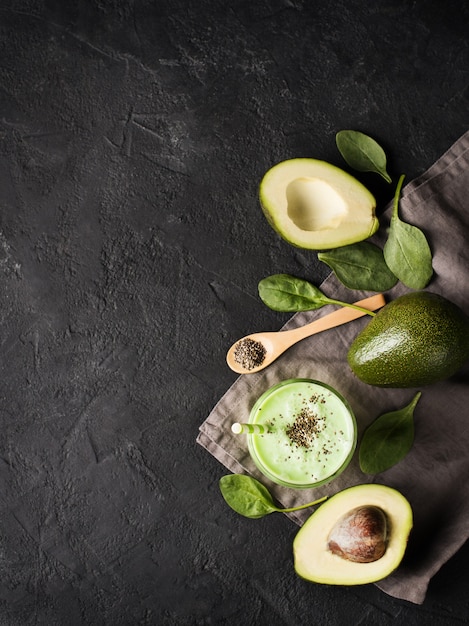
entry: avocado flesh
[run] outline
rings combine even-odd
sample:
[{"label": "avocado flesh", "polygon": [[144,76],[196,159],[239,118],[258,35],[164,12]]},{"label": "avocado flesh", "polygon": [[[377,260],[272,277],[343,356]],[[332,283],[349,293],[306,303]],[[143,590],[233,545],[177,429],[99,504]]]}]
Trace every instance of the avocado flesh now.
[{"label": "avocado flesh", "polygon": [[[315,511],[298,532],[293,542],[294,564],[295,570],[299,576],[312,582],[334,585],[357,585],[370,583],[385,578],[399,566],[405,553],[407,542],[413,523],[413,516],[411,506],[405,497],[395,489],[380,484],[365,484],[349,488],[336,494],[326,501]],[[347,560],[332,552],[328,546],[330,531],[346,513],[360,506],[376,507],[384,512],[389,524],[389,530],[385,552],[380,558],[371,562],[356,562]]]},{"label": "avocado flesh", "polygon": [[269,223],[286,241],[297,247],[320,250],[336,248],[366,239],[376,232],[380,224],[375,215],[376,201],[372,194],[356,179],[344,171],[326,162],[314,159],[291,159],[274,165],[262,179],[259,190],[260,204]]},{"label": "avocado flesh", "polygon": [[400,297],[383,307],[351,344],[348,354],[348,361],[352,370],[361,381],[374,386],[403,388],[429,385],[449,377],[459,370],[469,357],[469,319],[460,308],[440,295],[428,292],[413,292]]}]

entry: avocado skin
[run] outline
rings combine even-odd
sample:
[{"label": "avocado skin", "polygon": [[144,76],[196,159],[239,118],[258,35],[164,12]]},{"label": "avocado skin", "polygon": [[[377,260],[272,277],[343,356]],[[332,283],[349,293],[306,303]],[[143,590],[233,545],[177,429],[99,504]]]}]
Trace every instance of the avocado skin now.
[{"label": "avocado skin", "polygon": [[405,388],[428,385],[447,378],[454,374],[465,362],[469,357],[469,319],[459,307],[440,295],[422,291],[409,293],[399,297],[382,308],[351,344],[348,354],[348,362],[352,370],[359,379],[372,386]]}]

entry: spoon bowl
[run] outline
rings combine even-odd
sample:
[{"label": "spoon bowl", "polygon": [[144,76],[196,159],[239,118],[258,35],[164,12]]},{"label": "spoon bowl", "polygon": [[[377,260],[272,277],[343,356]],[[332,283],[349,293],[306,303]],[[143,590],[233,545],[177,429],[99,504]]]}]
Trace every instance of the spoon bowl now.
[{"label": "spoon bowl", "polygon": [[[343,307],[310,323],[294,329],[283,331],[257,332],[246,336],[234,343],[228,351],[226,359],[229,367],[235,372],[241,374],[250,374],[258,372],[268,366],[290,347],[299,341],[314,334],[327,330],[364,316],[367,313],[348,307]],[[370,311],[375,311],[386,304],[383,294],[378,294],[354,303],[354,305],[362,307]],[[252,350],[252,358],[242,359],[240,353],[244,347],[245,352]]]}]

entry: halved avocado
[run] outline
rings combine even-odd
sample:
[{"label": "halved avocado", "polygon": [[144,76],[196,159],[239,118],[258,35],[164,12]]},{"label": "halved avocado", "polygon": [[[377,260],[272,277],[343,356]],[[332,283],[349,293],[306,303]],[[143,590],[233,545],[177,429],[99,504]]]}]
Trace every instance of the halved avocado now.
[{"label": "halved avocado", "polygon": [[298,158],[281,162],[271,168],[264,176],[260,184],[259,195],[261,206],[270,225],[289,243],[300,248],[320,250],[336,248],[354,243],[368,238],[375,233],[380,225],[375,214],[376,202],[370,191],[355,178],[343,170],[324,161],[305,158]]},{"label": "halved avocado", "polygon": [[[297,534],[293,542],[294,562],[295,569],[298,575],[312,582],[335,585],[357,585],[370,583],[384,578],[396,569],[401,562],[405,552],[408,538],[413,524],[413,516],[410,504],[400,492],[387,486],[375,484],[364,484],[349,488],[334,495],[317,509],[305,523]],[[345,555],[340,555],[335,542],[338,535],[337,528],[346,523],[350,513],[362,509],[378,510],[385,520],[384,553],[375,560],[364,562],[352,560]],[[369,533],[365,527],[363,531],[363,542],[369,541]]]}]

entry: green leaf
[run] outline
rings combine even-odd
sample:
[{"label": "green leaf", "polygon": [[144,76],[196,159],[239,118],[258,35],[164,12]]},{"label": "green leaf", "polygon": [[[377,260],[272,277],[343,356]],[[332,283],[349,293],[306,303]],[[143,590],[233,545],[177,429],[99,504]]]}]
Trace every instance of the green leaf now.
[{"label": "green leaf", "polygon": [[422,392],[418,392],[410,403],[402,409],[380,415],[365,431],[359,449],[359,462],[361,470],[368,474],[376,474],[385,471],[400,461],[411,449],[414,439],[414,410]]},{"label": "green leaf", "polygon": [[287,274],[276,274],[260,280],[258,287],[259,295],[263,302],[270,308],[276,311],[289,312],[294,312],[318,309],[329,302],[328,298],[316,287],[307,281]]},{"label": "green leaf", "polygon": [[281,512],[285,513],[292,512],[311,507],[320,503],[327,499],[327,495],[321,498],[312,502],[289,508],[277,508],[268,489],[257,480],[249,476],[240,474],[230,474],[222,477],[219,482],[220,491],[227,504],[235,511],[241,515],[253,519],[261,518],[273,512]]},{"label": "green leaf", "polygon": [[344,130],[337,133],[336,138],[336,143],[339,150],[346,162],[354,169],[364,172],[370,171],[380,175],[389,183],[393,182],[387,171],[387,161],[385,152],[379,144],[373,139],[367,135],[358,131],[348,130]]},{"label": "green leaf", "polygon": [[254,478],[245,475],[237,474],[223,476],[220,480],[219,484],[222,495],[225,500],[230,507],[239,514],[252,519],[260,518],[277,510],[272,497],[267,488]]},{"label": "green leaf", "polygon": [[412,289],[419,290],[427,286],[433,274],[431,250],[424,234],[420,229],[401,220],[398,214],[398,207],[400,194],[404,178],[403,174],[399,180],[396,190],[388,237],[383,249],[384,259],[389,268],[399,279],[403,284]]},{"label": "green leaf", "polygon": [[287,274],[276,274],[265,278],[260,281],[258,285],[259,296],[268,307],[276,311],[287,312],[294,312],[312,310],[318,309],[327,304],[336,304],[342,306],[346,306],[363,312],[371,316],[375,316],[375,313],[357,305],[330,298],[325,295],[316,287],[307,281]]},{"label": "green leaf", "polygon": [[391,272],[384,259],[383,251],[377,246],[368,241],[354,244],[331,250],[326,252],[318,253],[318,258],[332,269],[340,282],[350,289],[382,292],[391,289],[397,282],[397,277]]}]

